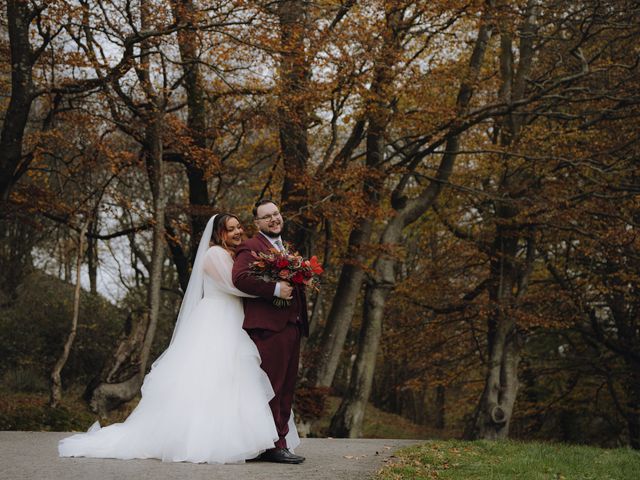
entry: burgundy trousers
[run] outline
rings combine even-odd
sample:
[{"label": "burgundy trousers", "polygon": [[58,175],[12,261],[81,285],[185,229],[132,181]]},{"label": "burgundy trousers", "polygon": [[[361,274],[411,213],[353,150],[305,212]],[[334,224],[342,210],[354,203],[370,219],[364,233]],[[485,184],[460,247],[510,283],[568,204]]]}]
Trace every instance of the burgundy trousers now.
[{"label": "burgundy trousers", "polygon": [[271,382],[275,395],[270,404],[279,438],[275,446],[281,448],[287,448],[285,437],[289,430],[288,425],[294,394],[298,371],[301,334],[299,325],[288,322],[286,326],[280,333],[261,329],[252,329],[247,332],[256,345],[262,360],[261,367],[265,371]]}]

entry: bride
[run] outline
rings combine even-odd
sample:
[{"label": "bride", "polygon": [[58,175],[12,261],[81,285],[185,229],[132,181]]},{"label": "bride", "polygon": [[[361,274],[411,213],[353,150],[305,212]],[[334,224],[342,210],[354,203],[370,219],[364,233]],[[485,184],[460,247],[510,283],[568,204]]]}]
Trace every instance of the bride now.
[{"label": "bride", "polygon": [[[139,458],[154,458],[172,462],[241,463],[273,447],[278,435],[268,402],[274,395],[269,379],[260,367],[260,358],[256,347],[242,327],[244,315],[241,297],[248,295],[234,288],[231,277],[234,249],[242,242],[243,230],[236,216],[229,214],[218,214],[210,219],[201,239],[187,289],[184,296],[170,345],[152,366],[142,385],[142,397],[136,408],[124,422],[101,428],[97,421],[86,433],[73,435],[60,441],[58,449],[61,457],[90,457],[128,459]],[[292,448],[300,443],[291,414],[287,444]]]}]

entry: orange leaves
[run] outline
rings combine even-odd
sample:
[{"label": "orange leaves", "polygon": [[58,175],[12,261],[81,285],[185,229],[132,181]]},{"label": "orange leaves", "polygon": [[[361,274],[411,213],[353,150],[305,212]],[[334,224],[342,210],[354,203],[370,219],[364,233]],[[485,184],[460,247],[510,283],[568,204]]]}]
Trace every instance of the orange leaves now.
[{"label": "orange leaves", "polygon": [[168,115],[165,119],[164,140],[167,147],[172,153],[177,154],[181,157],[181,161],[192,165],[202,170],[206,179],[220,172],[221,166],[221,159],[210,148],[198,146],[195,141],[199,134],[195,132],[190,131],[185,124],[179,117]]}]

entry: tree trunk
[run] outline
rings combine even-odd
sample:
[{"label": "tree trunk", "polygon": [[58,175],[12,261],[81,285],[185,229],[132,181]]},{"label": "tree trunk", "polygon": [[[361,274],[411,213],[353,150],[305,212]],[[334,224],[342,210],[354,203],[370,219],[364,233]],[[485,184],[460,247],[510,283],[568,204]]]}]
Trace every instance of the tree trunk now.
[{"label": "tree trunk", "polygon": [[[343,265],[325,328],[322,335],[319,348],[319,361],[312,366],[306,378],[317,387],[330,387],[334,377],[355,310],[364,275],[363,265],[366,260],[364,249],[370,241],[374,221],[370,218],[360,219],[350,234],[347,252],[347,261]],[[364,182],[363,192],[372,208],[378,208],[383,176],[378,170],[384,156],[384,132],[389,118],[378,113],[370,116],[366,145],[366,164],[372,171],[371,178]]]},{"label": "tree trunk", "polygon": [[317,223],[306,209],[309,196],[304,180],[310,155],[308,146],[309,102],[309,90],[310,69],[304,43],[307,31],[307,2],[284,0],[276,7],[280,26],[281,57],[279,66],[280,94],[278,111],[280,148],[283,162],[284,178],[281,195],[282,207],[287,218],[286,235],[304,257],[310,255],[313,232]]},{"label": "tree trunk", "polygon": [[90,234],[87,240],[87,252],[86,250],[89,281],[90,285],[90,292],[93,294],[97,294],[97,273],[99,257],[98,256],[98,240],[93,236],[98,232],[97,223],[97,216],[94,216],[88,228]]},{"label": "tree trunk", "polygon": [[[123,362],[117,366],[130,372],[131,376],[116,383],[109,383],[107,378],[95,388],[90,396],[90,406],[104,416],[107,411],[133,399],[138,393],[148,366],[151,349],[158,323],[162,276],[162,267],[164,259],[164,219],[166,203],[166,194],[164,186],[164,169],[162,157],[162,129],[163,117],[162,112],[153,112],[150,116],[145,145],[147,151],[145,155],[153,199],[153,243],[150,264],[146,311],[128,338],[121,342],[116,355],[123,359],[129,359],[135,362],[134,367]],[[139,356],[134,352],[139,348]]]},{"label": "tree trunk", "polygon": [[[148,286],[146,311],[142,314],[129,334],[119,344],[108,372],[103,372],[101,381],[88,396],[90,406],[102,416],[116,407],[133,399],[138,393],[146,372],[153,340],[155,336],[159,315],[162,274],[162,266],[164,258],[164,216],[166,201],[164,186],[162,152],[162,115],[157,113],[151,118],[146,136],[148,151],[146,155],[147,166],[153,195],[153,242]],[[120,379],[115,383],[111,383],[115,378]]]},{"label": "tree trunk", "polygon": [[164,260],[164,240],[165,234],[164,227],[166,203],[166,194],[164,184],[164,168],[162,152],[162,134],[163,116],[162,112],[156,111],[153,115],[147,136],[148,145],[150,146],[147,159],[151,188],[153,195],[153,215],[154,219],[152,252],[151,257],[151,267],[147,300],[147,307],[149,314],[149,323],[146,334],[141,355],[141,363],[140,382],[144,376],[156,330],[158,321],[161,301],[162,269]]},{"label": "tree trunk", "polygon": [[33,100],[33,81],[32,70],[36,57],[31,47],[29,35],[30,21],[32,13],[29,2],[18,0],[7,0],[7,14],[11,59],[11,95],[0,134],[0,203],[6,202],[9,197],[10,190],[18,179],[20,175],[20,166],[23,159],[23,141],[25,129]]},{"label": "tree trunk", "polygon": [[[361,330],[356,358],[352,372],[349,387],[338,410],[332,419],[330,430],[331,436],[354,438],[361,436],[365,407],[370,396],[379,344],[382,333],[382,328],[386,299],[395,284],[395,268],[396,259],[384,253],[375,260],[373,279],[366,286]],[[398,242],[402,234],[403,224],[401,217],[395,217],[388,223],[383,235],[383,243],[388,244],[394,244]]]},{"label": "tree trunk", "polygon": [[88,403],[93,412],[98,412],[103,418],[110,411],[127,401],[135,397],[138,392],[138,388],[134,381],[126,382],[135,378],[139,368],[140,353],[149,321],[149,317],[142,312],[132,312],[126,320],[123,333],[114,352],[103,367],[98,375],[89,382],[83,395],[84,400]]},{"label": "tree trunk", "polygon": [[[634,295],[629,295],[629,287],[626,278],[619,276],[621,267],[617,265],[608,267],[612,278],[606,282],[610,293],[607,296],[607,305],[609,306],[615,327],[608,329],[611,336],[611,342],[617,346],[622,357],[625,367],[621,380],[626,399],[624,403],[616,401],[619,411],[626,419],[630,445],[633,449],[640,450],[640,365],[638,361],[640,350],[640,341],[637,319],[637,313],[640,303]],[[633,247],[629,246],[628,256],[635,258]],[[638,263],[631,261],[627,269],[635,267],[637,272]]]},{"label": "tree trunk", "polygon": [[[373,227],[373,219],[368,217],[359,220],[350,234],[347,255],[347,262],[343,265],[325,329],[321,338],[319,360],[311,369],[307,378],[318,387],[330,387],[334,377],[355,310],[364,275],[363,264],[366,260],[363,249],[369,243]],[[401,47],[401,35],[399,27],[403,16],[399,9],[388,14],[384,43],[381,53],[377,59],[368,102],[365,164],[368,170],[368,175],[363,184],[363,193],[372,210],[378,209],[381,201],[380,194],[386,177],[381,167],[384,160],[385,132],[392,115],[391,106],[393,99],[387,96],[396,75],[393,69],[398,60]]]},{"label": "tree trunk", "polygon": [[[381,335],[386,299],[395,283],[394,259],[385,253],[378,256],[374,264],[374,276],[366,288],[364,314],[358,351],[352,374],[349,388],[331,422],[330,433],[337,437],[356,437],[361,433],[365,406],[370,395],[372,380],[375,369],[375,360]],[[435,201],[441,190],[443,184],[450,176],[459,147],[459,138],[454,134],[447,141],[445,154],[439,166],[435,181],[431,182],[417,197],[410,200],[403,199],[395,216],[388,221],[380,240],[381,245],[392,246],[399,243],[404,228],[418,219]],[[461,85],[457,100],[457,112],[464,113],[467,109],[473,93],[473,85],[479,74],[488,42],[491,35],[491,25],[483,22],[480,27],[479,32],[470,61],[469,74]],[[399,189],[394,195],[403,193]],[[382,144],[379,151],[382,152]]]},{"label": "tree trunk", "polygon": [[[151,349],[158,323],[161,299],[162,270],[164,259],[166,194],[164,183],[163,139],[163,128],[165,108],[165,100],[161,98],[155,90],[151,81],[149,52],[151,46],[146,42],[142,42],[138,74],[149,103],[147,110],[141,112],[146,124],[145,138],[143,143],[144,155],[153,203],[153,218],[152,251],[149,266],[149,277],[146,307],[138,328],[131,333],[142,336],[142,344],[137,364],[131,366],[132,375],[116,384],[102,382],[94,390],[89,403],[104,416],[105,408],[111,408],[134,398],[141,386],[148,366]],[[142,29],[148,27],[152,12],[152,4],[146,0],[141,0],[140,5]],[[124,344],[136,347],[140,343],[131,341]],[[144,336],[140,335],[140,330],[144,328]],[[129,358],[136,358],[133,353]]]},{"label": "tree trunk", "polygon": [[504,439],[508,436],[511,417],[518,389],[517,369],[519,360],[519,348],[515,324],[501,313],[496,312],[489,331],[490,341],[489,363],[485,380],[485,387],[479,403],[473,433],[467,437],[491,440]]},{"label": "tree trunk", "polygon": [[332,419],[329,430],[329,435],[338,438],[356,438],[362,436],[362,428],[366,405],[370,395],[378,348],[382,332],[382,322],[386,292],[382,289],[370,288],[368,287],[365,292],[364,315],[367,321],[363,321],[363,327],[360,334],[356,359],[352,372],[349,387],[346,395],[340,405],[338,410]]},{"label": "tree trunk", "polygon": [[[518,389],[518,368],[520,348],[517,327],[513,315],[517,300],[516,295],[522,294],[522,290],[518,290],[518,280],[525,274],[519,270],[517,261],[518,245],[520,236],[518,228],[498,225],[491,252],[489,297],[493,309],[489,317],[487,337],[488,351],[484,390],[479,401],[472,430],[467,432],[466,437],[493,440],[502,439],[508,436],[511,417]],[[508,205],[496,208],[498,216],[503,222],[517,215],[517,209]]]},{"label": "tree trunk", "polygon": [[[520,339],[513,312],[519,297],[525,294],[534,255],[533,237],[529,237],[525,265],[520,265],[517,259],[519,240],[525,236],[521,226],[507,224],[520,213],[512,198],[520,195],[527,179],[524,172],[505,173],[496,198],[496,232],[491,250],[490,271],[490,299],[493,309],[488,320],[488,361],[484,387],[471,428],[465,433],[466,437],[494,440],[507,438],[512,414],[519,386],[518,375],[518,366],[520,358]],[[501,28],[500,51],[500,71],[502,83],[498,95],[503,102],[510,103],[524,98],[526,81],[532,65],[537,1],[528,0],[522,27],[518,67],[516,71],[512,49],[512,35],[507,27]],[[496,131],[502,148],[511,146],[519,136],[524,122],[522,115],[511,113],[508,117],[496,120]],[[510,160],[505,156],[505,166]]]},{"label": "tree trunk", "polygon": [[[168,216],[165,220],[165,228],[167,245],[178,275],[178,282],[183,293],[186,292],[190,276],[192,262],[190,262],[188,255],[177,237],[178,233],[174,230],[170,223]],[[194,227],[192,223],[192,232],[191,234],[192,240],[195,235],[193,231]]]},{"label": "tree trunk", "polygon": [[[190,247],[188,252],[171,237],[172,231],[169,218],[166,219],[167,242],[176,268],[181,289],[185,292],[190,275],[190,268],[194,261],[200,239],[210,215],[210,202],[206,171],[208,166],[202,163],[201,153],[193,157],[186,153],[181,156],[187,175],[189,198],[189,214],[191,225]],[[207,117],[205,96],[198,49],[199,45],[199,37],[195,28],[179,29],[177,36],[184,78],[183,82],[187,99],[187,127],[192,144],[201,152],[207,148],[207,137],[206,124]],[[177,0],[172,2],[173,15],[177,24],[191,25],[198,22],[198,11],[192,0]]]},{"label": "tree trunk", "polygon": [[[184,78],[184,83],[187,99],[187,125],[193,144],[201,150],[207,149],[206,113],[205,91],[198,52],[199,42],[197,31],[191,28],[179,30],[178,40]],[[205,172],[206,166],[201,164],[200,159],[185,156],[185,163],[189,188],[189,202],[191,209],[190,213],[192,226],[191,245],[191,263],[193,263],[201,235],[209,218],[209,192]],[[172,3],[176,23],[189,24],[197,22],[197,8],[192,0],[180,0]]]},{"label": "tree trunk", "polygon": [[435,427],[440,430],[444,430],[446,423],[446,389],[444,385],[438,385],[436,388],[435,411]]},{"label": "tree trunk", "polygon": [[628,361],[628,376],[625,387],[627,399],[627,413],[626,415],[630,447],[636,450],[640,450],[640,369],[636,362]]},{"label": "tree trunk", "polygon": [[14,298],[17,288],[22,282],[25,276],[33,267],[32,249],[34,244],[37,240],[37,235],[32,226],[26,224],[19,219],[3,218],[0,222],[0,292],[5,295],[8,300]]},{"label": "tree trunk", "polygon": [[51,385],[49,404],[53,409],[58,406],[62,396],[61,372],[67,361],[76,336],[79,314],[81,286],[81,270],[83,255],[85,237],[87,229],[86,221],[82,226],[79,236],[76,264],[76,283],[74,293],[73,312],[71,326],[61,354],[54,366],[50,375]]},{"label": "tree trunk", "polygon": [[360,222],[359,226],[351,232],[347,252],[350,262],[343,265],[336,290],[324,330],[320,342],[318,360],[309,369],[308,379],[316,386],[321,387],[330,387],[334,377],[355,310],[364,275],[362,265],[365,260],[360,248],[368,242],[371,235],[372,221],[367,219]]},{"label": "tree trunk", "polygon": [[64,281],[68,282],[72,282],[73,260],[72,255],[75,249],[74,241],[70,238],[70,232],[64,232],[63,235],[62,247],[63,263]]}]

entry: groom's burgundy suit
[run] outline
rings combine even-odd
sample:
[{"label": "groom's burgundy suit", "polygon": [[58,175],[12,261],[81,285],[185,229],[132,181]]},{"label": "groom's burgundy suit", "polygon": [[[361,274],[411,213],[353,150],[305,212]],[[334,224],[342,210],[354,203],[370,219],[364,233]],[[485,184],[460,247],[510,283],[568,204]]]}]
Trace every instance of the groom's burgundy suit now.
[{"label": "groom's burgundy suit", "polygon": [[288,421],[290,415],[298,369],[301,335],[308,336],[308,321],[304,288],[295,287],[291,304],[287,307],[276,307],[273,302],[276,283],[264,281],[251,273],[250,264],[256,260],[251,252],[268,252],[275,247],[261,234],[259,233],[238,247],[232,273],[233,282],[239,290],[259,298],[244,298],[244,307],[245,317],[243,326],[258,348],[262,361],[261,366],[270,379],[275,395],[270,404],[279,437],[275,447],[286,448],[285,436],[288,432]]}]

